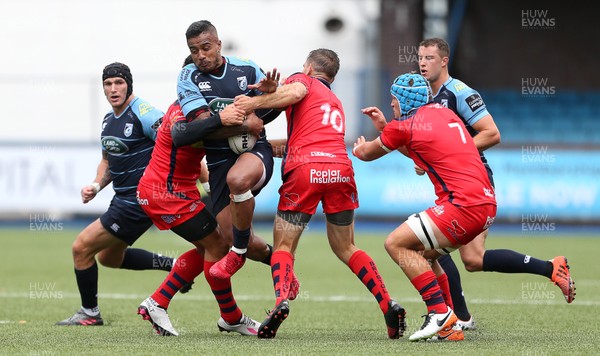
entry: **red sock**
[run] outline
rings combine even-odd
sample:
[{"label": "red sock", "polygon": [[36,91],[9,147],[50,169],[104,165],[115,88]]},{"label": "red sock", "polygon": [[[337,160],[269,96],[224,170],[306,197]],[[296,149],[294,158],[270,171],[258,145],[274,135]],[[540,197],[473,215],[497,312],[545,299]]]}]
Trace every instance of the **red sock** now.
[{"label": "red sock", "polygon": [[271,262],[271,267],[276,299],[276,306],[282,301],[288,299],[289,295],[290,285],[292,280],[293,264],[294,259],[292,254],[286,251],[276,251],[272,253]]},{"label": "red sock", "polygon": [[451,298],[449,282],[446,273],[441,274],[443,275],[437,276],[437,281],[440,288],[442,290],[443,298],[447,306],[448,306],[452,309],[454,309],[452,298]]},{"label": "red sock", "polygon": [[[217,301],[220,311],[220,315],[228,324],[237,324],[240,320],[242,316],[242,312],[238,307],[232,292],[231,283],[230,279],[223,280],[214,278],[208,272],[205,273],[205,277]],[[209,271],[210,269],[216,262],[204,261],[204,270]]]},{"label": "red sock", "polygon": [[175,264],[168,275],[156,291],[151,296],[161,307],[168,308],[171,300],[183,285],[190,282],[203,272],[204,264],[204,260],[203,255],[199,253],[196,249],[191,249],[178,257]]},{"label": "red sock", "polygon": [[447,312],[447,307],[444,301],[441,290],[437,282],[435,274],[430,270],[410,280],[413,285],[419,292],[423,300],[426,304],[428,312],[434,312],[439,314]]},{"label": "red sock", "polygon": [[376,265],[369,255],[365,252],[361,250],[357,250],[350,258],[348,264],[349,267],[352,271],[362,282],[366,286],[376,299],[383,313],[386,313],[388,309],[388,301],[391,299],[383,281],[383,279],[378,272]]}]

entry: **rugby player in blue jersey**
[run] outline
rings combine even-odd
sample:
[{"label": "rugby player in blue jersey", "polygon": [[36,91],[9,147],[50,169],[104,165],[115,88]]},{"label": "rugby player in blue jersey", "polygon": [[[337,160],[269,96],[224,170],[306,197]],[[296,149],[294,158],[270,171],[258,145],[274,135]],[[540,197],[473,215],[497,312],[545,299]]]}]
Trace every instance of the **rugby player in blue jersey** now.
[{"label": "rugby player in blue jersey", "polygon": [[94,182],[81,188],[81,196],[84,204],[89,202],[105,187],[112,182],[115,194],[107,211],[78,234],[72,246],[75,274],[82,302],[82,306],[73,316],[57,323],[57,325],[104,325],[99,309],[97,297],[98,285],[98,270],[96,260],[96,254],[101,264],[108,267],[135,270],[159,270],[170,271],[174,259],[143,250],[129,247],[153,224],[140,207],[136,199],[137,184],[151,157],[157,130],[164,113],[133,94],[132,76],[128,66],[121,63],[111,63],[104,68],[102,76],[104,93],[112,109],[103,119],[101,137],[102,155]]},{"label": "rugby player in blue jersey", "polygon": [[[482,98],[478,92],[459,80],[450,76],[448,70],[450,50],[448,43],[444,40],[439,38],[432,38],[423,40],[419,45],[418,54],[420,72],[430,83],[434,96],[434,101],[447,107],[456,113],[463,121],[480,152],[480,156],[488,173],[489,178],[493,185],[492,172],[482,151],[500,143],[500,133]],[[466,269],[471,272],[482,271],[491,271],[507,273],[524,273],[535,274],[547,277],[561,289],[567,303],[571,303],[575,295],[575,288],[574,283],[570,276],[569,268],[565,256],[558,256],[549,261],[542,260],[507,249],[486,250],[484,244],[488,231],[486,230],[469,243],[459,249],[461,257]],[[448,254],[438,259],[449,278],[450,290],[455,312],[460,320],[458,324],[467,329],[475,327],[474,321],[467,309],[462,290],[459,272]],[[425,174],[424,170],[419,167],[415,167],[417,174]]]},{"label": "rugby player in blue jersey", "polygon": [[[247,86],[261,81],[266,76],[256,63],[250,60],[221,55],[221,45],[216,28],[209,21],[203,20],[192,23],[186,31],[187,44],[194,63],[185,66],[180,73],[177,86],[178,98],[183,114],[193,124],[194,134],[189,133],[190,127],[184,128],[189,137],[203,137],[209,172],[209,181],[214,213],[225,237],[232,245],[231,251],[222,259],[212,266],[209,273],[216,278],[227,279],[244,265],[247,252],[265,250],[265,263],[269,264],[271,247],[258,237],[252,234],[251,227],[255,203],[254,197],[269,181],[273,172],[273,151],[263,130],[253,148],[238,155],[230,149],[227,137],[240,132],[238,126],[228,135],[225,131],[222,138],[212,139],[205,138],[217,131],[222,132],[223,124],[218,112],[231,103],[237,95],[261,95],[258,91]],[[265,124],[276,118],[281,112],[267,109],[255,112]]]}]

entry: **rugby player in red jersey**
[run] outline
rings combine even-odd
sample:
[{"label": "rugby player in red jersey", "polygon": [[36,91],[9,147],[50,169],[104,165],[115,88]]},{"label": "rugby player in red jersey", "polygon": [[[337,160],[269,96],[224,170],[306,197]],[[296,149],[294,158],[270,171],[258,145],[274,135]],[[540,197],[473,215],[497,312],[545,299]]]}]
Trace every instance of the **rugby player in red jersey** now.
[{"label": "rugby player in red jersey", "polygon": [[[273,338],[282,322],[288,315],[291,283],[293,276],[294,254],[302,232],[316,211],[317,206],[321,201],[327,220],[327,232],[329,243],[336,256],[350,268],[375,297],[384,315],[390,339],[402,336],[405,328],[403,308],[390,297],[374,262],[369,255],[354,245],[354,211],[359,205],[352,164],[347,154],[344,138],[345,132],[345,117],[341,102],[331,90],[330,86],[339,70],[339,59],[336,53],[327,49],[317,49],[310,52],[304,64],[302,73],[293,74],[273,93],[254,97],[240,96],[235,98],[234,104],[248,113],[260,108],[286,108],[288,128],[288,140],[282,164],[283,184],[279,190],[280,198],[274,225],[274,251],[271,259],[272,273],[276,298],[275,307],[259,328],[258,338]],[[254,86],[260,90],[262,82]]]},{"label": "rugby player in red jersey", "polygon": [[363,136],[359,137],[353,150],[355,156],[364,161],[371,161],[397,149],[412,159],[420,167],[424,167],[435,188],[436,197],[435,206],[411,216],[387,237],[385,247],[390,256],[400,267],[420,294],[427,307],[428,312],[421,328],[408,338],[412,341],[428,339],[444,329],[451,333],[457,318],[450,305],[449,288],[442,269],[436,259],[469,242],[493,223],[496,212],[496,203],[494,191],[475,145],[460,118],[451,111],[439,104],[432,103],[431,87],[426,79],[417,74],[405,74],[397,77],[391,88],[392,106],[396,119],[386,124],[382,115],[374,115],[372,111],[365,112],[373,121],[376,128],[383,130],[379,138],[367,142]]},{"label": "rugby player in red jersey", "polygon": [[[215,219],[202,202],[200,193],[197,187],[197,181],[202,175],[202,161],[206,153],[201,142],[188,146],[185,141],[197,134],[194,127],[194,121],[189,121],[183,114],[179,104],[176,100],[169,108],[157,133],[156,144],[149,164],[139,182],[137,194],[138,202],[157,227],[162,230],[171,230],[197,247],[179,257],[168,276],[154,293],[139,305],[138,313],[151,322],[158,333],[162,335],[178,335],[167,314],[167,309],[173,296],[185,285],[191,283],[193,279],[226,255],[230,247],[228,242],[222,235]],[[242,314],[237,306],[231,290],[230,278],[218,279],[213,277],[208,273],[204,274],[220,307],[221,317],[217,323],[221,331],[234,331],[244,335],[256,335],[259,323]],[[253,132],[260,132],[263,128],[262,120],[252,114],[244,121],[244,113],[232,105],[221,112],[218,117],[225,130],[243,129]],[[265,257],[261,252],[268,251],[263,240],[255,238],[254,243],[262,242],[254,256],[254,249],[249,250],[250,257],[262,261]],[[183,64],[191,63],[191,56]]]}]

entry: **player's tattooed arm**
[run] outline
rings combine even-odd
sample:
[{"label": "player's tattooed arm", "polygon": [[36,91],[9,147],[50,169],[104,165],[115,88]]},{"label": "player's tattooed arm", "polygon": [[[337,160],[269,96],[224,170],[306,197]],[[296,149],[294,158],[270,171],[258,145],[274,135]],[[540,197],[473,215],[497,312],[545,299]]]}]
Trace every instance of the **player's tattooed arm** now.
[{"label": "player's tattooed arm", "polygon": [[112,180],[112,178],[110,172],[108,161],[108,154],[106,151],[102,151],[102,160],[98,168],[98,174],[97,174],[100,178],[99,182],[100,186],[100,190],[101,189],[107,186]]},{"label": "player's tattooed arm", "polygon": [[83,204],[85,204],[92,200],[100,190],[110,183],[112,179],[110,173],[108,161],[108,154],[106,151],[102,151],[102,158],[97,168],[97,173],[96,177],[92,183],[83,187],[80,192]]}]

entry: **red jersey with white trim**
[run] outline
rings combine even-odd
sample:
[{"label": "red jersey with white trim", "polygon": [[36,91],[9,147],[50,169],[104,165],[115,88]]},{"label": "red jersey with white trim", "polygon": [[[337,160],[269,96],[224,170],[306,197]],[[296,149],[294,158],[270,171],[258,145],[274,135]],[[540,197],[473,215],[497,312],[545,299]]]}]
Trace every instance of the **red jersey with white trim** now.
[{"label": "red jersey with white trim", "polygon": [[175,147],[172,140],[171,131],[172,125],[179,121],[186,120],[184,115],[178,102],[176,101],[168,109],[158,130],[154,149],[150,161],[139,183],[150,187],[156,191],[181,192],[192,191],[197,190],[197,180],[199,179],[201,170],[201,161],[205,154],[204,148],[199,148],[194,145],[179,147]]},{"label": "red jersey with white trim", "polygon": [[420,108],[406,119],[402,121],[394,120],[386,125],[380,137],[383,145],[392,151],[404,145],[407,149],[408,155],[420,167],[425,169],[435,188],[435,193],[438,198],[435,203],[439,204],[444,201],[460,206],[472,206],[484,204],[496,204],[494,190],[490,183],[486,170],[480,158],[479,152],[461,119],[450,110],[439,104],[429,104]]},{"label": "red jersey with white trim", "polygon": [[286,109],[288,138],[286,153],[282,166],[283,175],[299,166],[311,162],[320,162],[343,163],[351,165],[351,161],[348,157],[344,140],[345,132],[345,117],[342,105],[340,101],[330,88],[329,83],[297,72],[286,79],[285,85],[298,82],[306,86],[308,92],[302,100]]}]

